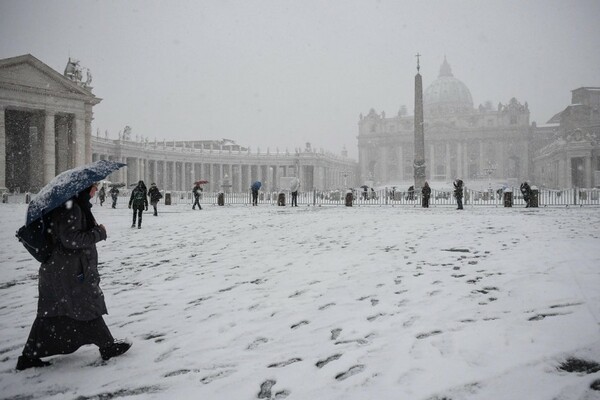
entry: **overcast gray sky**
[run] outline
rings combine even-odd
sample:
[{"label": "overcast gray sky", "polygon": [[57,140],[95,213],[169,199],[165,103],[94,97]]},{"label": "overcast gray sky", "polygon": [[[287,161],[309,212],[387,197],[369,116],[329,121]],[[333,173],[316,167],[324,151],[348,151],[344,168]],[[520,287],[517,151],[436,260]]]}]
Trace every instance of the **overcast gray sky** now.
[{"label": "overcast gray sky", "polygon": [[373,108],[392,117],[405,104],[411,115],[414,108],[415,53],[420,52],[425,87],[436,79],[445,54],[456,76],[470,88],[476,106],[486,101],[507,103],[511,97],[530,104],[531,120],[542,124],[570,103],[570,90],[583,86],[600,86],[600,0],[478,1],[267,0],[161,1],[0,1],[0,59],[30,53],[62,74],[70,54],[93,72],[94,94],[104,99],[95,109],[94,132],[108,130],[113,138],[127,124],[136,134],[155,139],[232,139],[241,144],[266,149],[303,147],[305,142],[338,153],[345,144],[352,157],[357,157],[357,117]]}]

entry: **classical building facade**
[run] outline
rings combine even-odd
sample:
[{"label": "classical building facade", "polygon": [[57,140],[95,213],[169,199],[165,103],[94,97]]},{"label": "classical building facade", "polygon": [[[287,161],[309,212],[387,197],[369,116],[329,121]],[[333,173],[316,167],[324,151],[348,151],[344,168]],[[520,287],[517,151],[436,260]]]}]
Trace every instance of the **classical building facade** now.
[{"label": "classical building facade", "polygon": [[261,180],[266,190],[284,189],[284,177],[298,176],[301,182],[301,190],[330,190],[357,185],[357,162],[347,157],[345,150],[339,155],[315,149],[307,143],[304,149],[278,151],[254,152],[229,140],[215,141],[211,140],[156,142],[131,137],[131,129],[127,127],[117,140],[91,134],[92,108],[102,100],[92,94],[91,75],[87,70],[87,79],[83,81],[83,70],[75,60],[70,60],[62,75],[31,55],[0,60],[0,191],[35,192],[59,173],[70,168],[101,159],[122,161],[128,165],[112,175],[109,179],[130,184],[142,180],[157,183],[162,190],[189,190],[196,179],[209,180],[208,190],[246,191],[254,180]]},{"label": "classical building facade", "polygon": [[[532,151],[530,144],[532,131],[529,121],[528,103],[522,104],[513,97],[507,104],[499,104],[494,108],[490,103],[474,108],[470,91],[466,85],[455,77],[448,62],[444,59],[438,78],[427,87],[423,95],[425,143],[426,176],[429,181],[441,181],[448,183],[458,178],[468,181],[502,180],[514,184],[530,178]],[[402,107],[396,116],[386,117],[385,112],[377,113],[373,108],[366,116],[360,115],[358,137],[360,180],[377,186],[382,185],[407,184],[414,180],[414,117],[407,115],[406,108]]]},{"label": "classical building facade", "polygon": [[600,87],[582,87],[572,91],[572,100],[570,105],[550,119],[545,127],[539,127],[538,131],[550,129],[552,141],[537,150],[534,159],[534,171],[535,179],[541,187],[556,188],[587,188],[600,187]]},{"label": "classical building facade", "polygon": [[0,191],[37,191],[57,174],[72,167],[84,164],[92,160],[91,126],[93,106],[101,101],[91,91],[91,76],[83,83],[78,62],[70,60],[63,76],[31,55],[26,55],[0,60]]},{"label": "classical building facade", "polygon": [[260,180],[263,184],[263,189],[272,191],[287,188],[283,177],[298,177],[301,183],[301,190],[333,190],[355,185],[357,181],[357,163],[345,155],[337,155],[314,149],[308,143],[304,149],[299,148],[292,151],[262,152],[258,149],[254,152],[231,141],[187,141],[153,142],[128,140],[124,134],[119,140],[97,137],[92,138],[93,160],[106,159],[119,161],[129,165],[115,173],[108,178],[114,182],[135,183],[139,180],[156,183],[161,189],[181,191],[191,189],[195,180],[208,180],[207,190],[241,192],[248,191],[253,181]]}]

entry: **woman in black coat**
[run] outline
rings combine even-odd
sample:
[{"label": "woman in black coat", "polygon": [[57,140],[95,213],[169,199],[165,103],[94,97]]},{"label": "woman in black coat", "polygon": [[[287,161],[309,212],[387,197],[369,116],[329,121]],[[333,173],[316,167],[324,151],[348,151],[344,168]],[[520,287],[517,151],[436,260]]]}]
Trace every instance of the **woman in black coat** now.
[{"label": "woman in black coat", "polygon": [[107,238],[105,226],[97,224],[91,212],[90,200],[96,190],[95,185],[83,191],[50,213],[51,236],[54,246],[50,258],[40,266],[38,288],[39,292],[37,316],[16,367],[18,370],[51,365],[40,358],[61,354],[71,354],[83,345],[94,344],[99,347],[102,359],[107,360],[112,357],[122,354],[128,350],[131,344],[123,341],[115,341],[101,315],[108,314],[100,284],[100,278],[97,267],[98,259],[96,243]]}]

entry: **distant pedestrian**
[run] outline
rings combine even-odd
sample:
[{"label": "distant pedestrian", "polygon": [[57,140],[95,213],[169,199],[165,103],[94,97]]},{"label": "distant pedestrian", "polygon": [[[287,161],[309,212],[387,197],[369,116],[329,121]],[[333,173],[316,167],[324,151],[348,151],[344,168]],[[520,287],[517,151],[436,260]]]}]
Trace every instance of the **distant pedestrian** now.
[{"label": "distant pedestrian", "polygon": [[106,196],[105,188],[106,187],[102,186],[99,192],[99,196],[100,204],[102,207],[104,202],[105,202]]},{"label": "distant pedestrian", "polygon": [[151,187],[148,191],[148,195],[150,198],[150,202],[153,207],[154,211],[154,216],[158,216],[157,209],[157,205],[160,199],[163,197],[156,185],[155,183],[151,183]]},{"label": "distant pedestrian", "polygon": [[463,210],[463,206],[462,202],[463,198],[463,181],[459,179],[458,179],[453,182],[454,187],[454,195],[456,199],[457,203],[457,209],[459,210]]},{"label": "distant pedestrian", "polygon": [[523,198],[526,203],[526,208],[532,207],[531,206],[532,192],[532,190],[530,186],[527,182],[523,182],[520,186],[520,190],[523,196]]},{"label": "distant pedestrian", "polygon": [[196,183],[192,191],[194,196],[194,201],[192,209],[195,209],[195,206],[198,205],[200,211],[202,208],[199,202],[200,197],[203,190],[200,184]]},{"label": "distant pedestrian", "polygon": [[422,189],[422,207],[424,208],[428,208],[429,206],[429,202],[431,193],[431,189],[427,181],[426,181]]},{"label": "distant pedestrian", "polygon": [[252,198],[252,204],[253,206],[257,206],[258,202],[258,198],[259,190],[258,188],[253,187],[251,188]]},{"label": "distant pedestrian", "polygon": [[137,218],[137,228],[141,230],[143,210],[148,211],[147,189],[143,181],[141,179],[136,187],[132,191],[129,203],[129,208],[132,209],[133,207],[133,217],[132,228],[134,228],[136,224],[136,216]]},{"label": "distant pedestrian", "polygon": [[407,200],[412,201],[414,200],[414,194],[415,190],[414,186],[411,185],[408,189],[408,195]]},{"label": "distant pedestrian", "polygon": [[124,353],[131,347],[131,343],[114,339],[102,316],[108,312],[99,282],[97,243],[107,238],[106,227],[97,224],[91,210],[90,200],[97,187],[93,185],[78,194],[48,214],[53,229],[49,231],[55,246],[49,259],[41,264],[38,279],[38,301],[37,314],[21,356],[19,356],[16,369],[23,370],[34,367],[42,367],[50,365],[49,361],[44,361],[40,358],[61,354],[71,354],[83,345],[92,344],[98,346],[102,359],[106,360]]},{"label": "distant pedestrian", "polygon": [[118,188],[115,186],[113,186],[109,192],[111,196],[112,202],[112,208],[114,209],[116,208],[119,192]]},{"label": "distant pedestrian", "polygon": [[363,187],[363,199],[366,200],[368,199],[368,188],[365,184]]}]

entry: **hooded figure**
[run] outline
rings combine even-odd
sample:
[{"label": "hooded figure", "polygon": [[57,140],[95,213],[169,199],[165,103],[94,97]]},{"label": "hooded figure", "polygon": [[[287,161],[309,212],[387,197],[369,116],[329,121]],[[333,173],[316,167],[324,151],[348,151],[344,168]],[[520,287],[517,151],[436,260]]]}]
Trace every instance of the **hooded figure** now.
[{"label": "hooded figure", "polygon": [[99,347],[101,356],[104,360],[125,353],[132,344],[122,341],[115,341],[102,316],[108,313],[100,285],[100,276],[97,268],[98,258],[96,243],[107,238],[106,227],[97,224],[91,210],[90,200],[96,190],[96,185],[84,190],[61,206],[49,213],[50,235],[53,246],[51,257],[40,265],[38,287],[39,293],[37,315],[28,338],[16,367],[18,370],[51,365],[40,358],[61,354],[70,354],[85,344],[93,344]]},{"label": "hooded figure", "polygon": [[454,188],[454,195],[457,201],[457,209],[462,211],[463,207],[462,201],[463,199],[463,181],[459,179],[458,179],[453,182]]},{"label": "hooded figure", "polygon": [[422,189],[422,207],[424,208],[428,208],[429,206],[429,202],[431,193],[431,189],[427,181],[426,181]]},{"label": "hooded figure", "polygon": [[133,217],[132,228],[134,228],[136,224],[136,215],[138,218],[138,229],[141,229],[142,219],[142,215],[144,210],[148,211],[147,189],[143,181],[141,179],[137,185],[132,192],[129,203],[129,208],[132,209],[133,207]]}]

